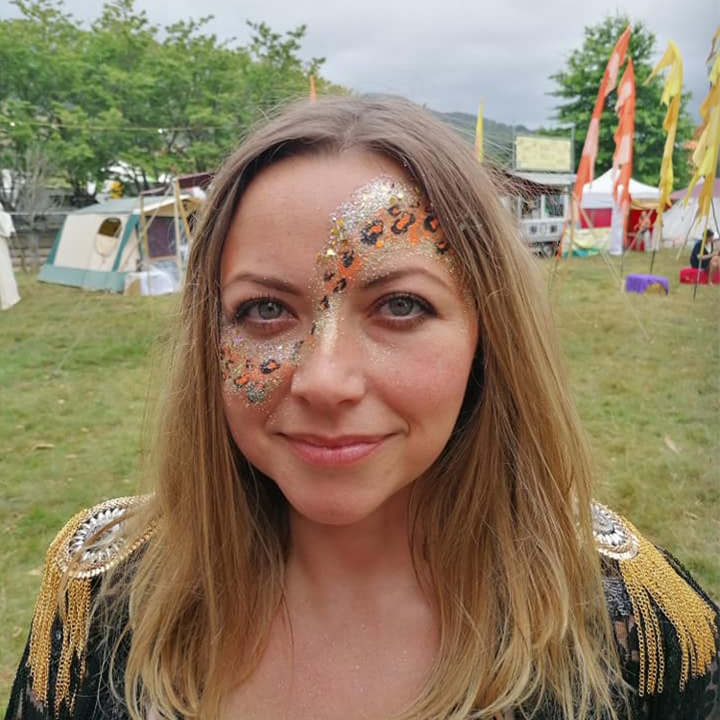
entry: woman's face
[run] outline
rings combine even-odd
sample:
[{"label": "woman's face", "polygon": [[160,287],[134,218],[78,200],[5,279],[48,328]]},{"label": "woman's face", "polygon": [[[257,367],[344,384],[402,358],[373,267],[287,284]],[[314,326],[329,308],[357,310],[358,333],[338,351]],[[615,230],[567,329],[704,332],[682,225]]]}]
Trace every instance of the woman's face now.
[{"label": "woman's face", "polygon": [[454,255],[425,200],[396,164],[380,155],[347,152],[286,158],[261,172],[245,191],[226,238],[221,261],[222,338],[220,349],[226,419],[238,448],[256,468],[275,481],[294,510],[311,521],[345,526],[368,518],[406,488],[435,461],[448,440],[460,410],[477,342],[477,323],[469,301],[459,284]]}]

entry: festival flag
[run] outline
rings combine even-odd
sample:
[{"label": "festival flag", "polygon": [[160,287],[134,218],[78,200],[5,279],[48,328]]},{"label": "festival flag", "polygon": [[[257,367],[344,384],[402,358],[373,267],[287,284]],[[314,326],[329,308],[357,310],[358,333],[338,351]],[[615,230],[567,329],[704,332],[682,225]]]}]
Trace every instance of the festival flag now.
[{"label": "festival flag", "polygon": [[[697,220],[705,216],[707,222],[709,217],[715,173],[718,159],[718,147],[720,143],[720,48],[716,51],[715,46],[720,34],[720,25],[713,36],[711,55],[708,59],[713,62],[709,74],[710,88],[706,97],[700,107],[700,114],[702,121],[699,129],[700,135],[698,142],[692,157],[696,170],[691,180],[683,203],[687,204],[692,188],[703,177],[703,185],[698,198]],[[701,252],[704,251],[704,235]],[[714,61],[711,56],[715,53]]]},{"label": "festival flag", "polygon": [[474,145],[475,155],[478,162],[482,162],[483,158],[483,141],[482,112],[482,100],[480,100],[477,116],[475,138]]},{"label": "festival flag", "polygon": [[607,95],[615,88],[619,69],[625,59],[631,31],[630,25],[628,25],[617,41],[606,66],[598,92],[578,168],[573,193],[579,208],[581,202],[584,185],[593,181],[594,174],[594,165],[598,149],[600,120]]},{"label": "festival flag", "polygon": [[618,91],[618,95],[615,107],[618,118],[618,125],[614,135],[615,145],[615,152],[613,158],[613,196],[615,203],[621,210],[623,233],[624,238],[630,203],[629,188],[632,170],[635,103],[635,79],[632,59],[629,57]]},{"label": "festival flag", "polygon": [[662,158],[659,183],[658,187],[660,194],[658,201],[656,221],[655,240],[655,246],[662,232],[662,217],[672,191],[674,179],[672,157],[674,148],[677,124],[680,106],[682,83],[682,60],[678,49],[674,41],[669,40],[667,48],[664,54],[644,83],[646,86],[658,72],[666,67],[670,68],[665,80],[662,96],[661,103],[668,106],[663,124],[663,128],[667,134]]},{"label": "festival flag", "polygon": [[314,104],[317,100],[317,97],[315,79],[313,73],[309,77],[310,88],[309,93],[309,102]]}]

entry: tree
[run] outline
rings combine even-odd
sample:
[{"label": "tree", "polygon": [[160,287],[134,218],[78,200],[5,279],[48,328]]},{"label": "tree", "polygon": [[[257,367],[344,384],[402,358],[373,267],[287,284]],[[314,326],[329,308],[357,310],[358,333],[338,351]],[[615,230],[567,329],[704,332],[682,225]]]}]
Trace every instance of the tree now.
[{"label": "tree", "polygon": [[28,165],[28,160],[42,155],[46,166],[54,165],[52,155],[46,146],[52,133],[54,108],[63,101],[64,88],[73,86],[74,64],[71,60],[78,37],[78,32],[70,16],[62,11],[62,3],[51,0],[17,0],[15,3],[24,16],[20,19],[0,21],[0,138],[0,166],[5,174],[0,187],[0,199],[7,210],[15,210],[20,199],[22,188],[28,178],[32,178],[35,170],[34,161]]},{"label": "tree", "polygon": [[[648,184],[657,185],[665,140],[665,134],[662,125],[667,107],[660,104],[663,77],[655,77],[647,86],[643,84],[653,68],[652,59],[656,43],[655,35],[641,22],[633,22],[625,15],[607,17],[602,23],[585,28],[582,48],[572,51],[564,68],[551,76],[557,87],[551,94],[562,101],[557,107],[556,121],[566,125],[574,123],[576,128],[575,159],[579,160],[601,79],[615,42],[629,22],[633,26],[627,52],[633,61],[636,79],[636,97],[633,170],[633,177]],[[692,125],[687,110],[690,93],[682,93],[673,160],[676,187],[684,187],[689,179],[688,154],[682,144],[692,137]],[[596,175],[611,167],[614,148],[613,136],[617,125],[615,111],[616,91],[607,97],[600,124],[599,146],[596,161]],[[622,73],[621,67],[618,77],[618,83]]]},{"label": "tree", "polygon": [[107,0],[98,18],[86,29],[64,10],[62,0],[11,0],[21,12],[20,19],[0,20],[0,165],[10,173],[0,184],[0,198],[8,209],[16,209],[20,188],[33,169],[27,166],[28,148],[37,146],[55,175],[71,188],[74,203],[83,204],[91,199],[88,187],[100,187],[122,167],[122,182],[136,193],[158,182],[163,176],[214,169],[255,121],[276,104],[308,95],[310,73],[315,74],[319,92],[339,91],[317,75],[323,59],[304,61],[299,57],[305,25],[280,35],[263,23],[252,26],[254,33],[248,48],[219,40],[205,29],[210,18],[180,20],[164,28],[151,24],[144,11],[136,10],[134,0]]},{"label": "tree", "polygon": [[[31,255],[32,271],[37,272],[39,265],[39,244],[38,219],[43,217],[53,207],[54,203],[47,186],[49,171],[48,159],[39,145],[33,145],[27,149],[25,161],[26,174],[18,195],[17,209],[23,219],[28,235],[28,242]],[[21,259],[23,271],[27,271],[24,248],[21,244]]]}]

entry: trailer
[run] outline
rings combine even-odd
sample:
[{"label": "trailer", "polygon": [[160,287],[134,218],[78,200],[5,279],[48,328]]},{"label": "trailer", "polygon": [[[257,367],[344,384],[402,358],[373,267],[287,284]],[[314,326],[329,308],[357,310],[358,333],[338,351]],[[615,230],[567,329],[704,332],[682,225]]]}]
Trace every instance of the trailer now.
[{"label": "trailer", "polygon": [[574,174],[564,173],[506,171],[507,190],[505,196],[506,205],[518,222],[523,238],[535,254],[552,257],[557,251],[565,225],[569,218],[570,208],[570,196],[575,178]]}]

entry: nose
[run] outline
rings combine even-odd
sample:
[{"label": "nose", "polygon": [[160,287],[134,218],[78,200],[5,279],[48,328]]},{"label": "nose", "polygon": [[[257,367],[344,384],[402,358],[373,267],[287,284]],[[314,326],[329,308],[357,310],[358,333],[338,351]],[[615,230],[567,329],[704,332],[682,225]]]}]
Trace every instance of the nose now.
[{"label": "nose", "polygon": [[366,377],[364,355],[352,332],[347,328],[340,330],[337,322],[331,320],[322,326],[307,347],[292,377],[290,390],[292,395],[312,405],[330,408],[345,404],[357,403],[366,393]]}]

